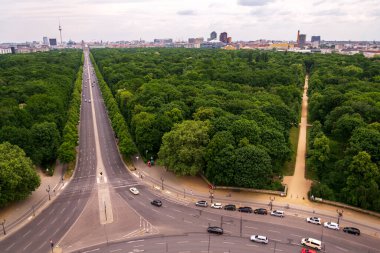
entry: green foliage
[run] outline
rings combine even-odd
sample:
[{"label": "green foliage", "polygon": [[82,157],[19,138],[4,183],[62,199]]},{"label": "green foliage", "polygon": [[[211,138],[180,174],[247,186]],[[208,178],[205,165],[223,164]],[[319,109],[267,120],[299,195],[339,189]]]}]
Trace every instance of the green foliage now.
[{"label": "green foliage", "polygon": [[161,163],[169,169],[177,174],[184,175],[195,175],[200,172],[202,172],[205,166],[204,156],[206,147],[209,141],[209,137],[208,133],[209,129],[209,123],[202,121],[194,121],[188,120],[174,126],[170,132],[164,134],[162,141],[162,145],[158,154]]},{"label": "green foliage", "polygon": [[33,167],[32,161],[26,156],[24,151],[16,145],[12,145],[8,142],[0,143],[0,207],[5,207],[9,202],[25,199],[33,191],[40,185],[40,179]]},{"label": "green foliage", "polygon": [[312,55],[314,62],[310,80],[309,91],[310,98],[309,109],[309,116],[311,120],[316,120],[310,133],[308,143],[309,148],[308,155],[308,169],[315,171],[321,184],[313,185],[312,191],[315,196],[340,201],[363,208],[380,211],[379,191],[380,139],[380,84],[376,81],[380,73],[380,62],[372,59],[367,59],[360,55],[354,56],[330,55],[328,57],[320,55]]},{"label": "green foliage", "polygon": [[[303,55],[255,51],[192,50],[180,49],[93,49],[92,53],[104,78],[115,97],[118,105],[130,129],[133,140],[143,156],[148,149],[150,156],[154,157],[158,154],[162,164],[178,174],[194,174],[200,172],[204,173],[210,181],[216,184],[235,186],[255,186],[265,188],[279,188],[275,179],[291,155],[289,136],[289,129],[298,122],[302,89],[304,83],[305,71]],[[236,164],[236,153],[239,149],[253,147],[262,151],[251,164],[256,170],[264,165],[264,174],[268,173],[261,181],[256,179],[251,172],[247,174],[250,178],[235,180]],[[201,145],[188,141],[181,147],[176,141],[182,143],[178,134],[180,125],[187,121],[207,124],[207,143]],[[242,160],[250,160],[250,157],[241,157]],[[248,156],[252,152],[243,152]]]}]

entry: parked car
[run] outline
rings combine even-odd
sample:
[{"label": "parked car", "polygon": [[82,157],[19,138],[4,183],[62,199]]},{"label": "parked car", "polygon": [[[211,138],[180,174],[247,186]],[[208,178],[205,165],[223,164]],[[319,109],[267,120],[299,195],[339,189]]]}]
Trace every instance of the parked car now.
[{"label": "parked car", "polygon": [[252,213],[253,211],[251,207],[239,207],[238,210],[239,212]]},{"label": "parked car", "polygon": [[268,238],[266,236],[258,235],[252,235],[250,238],[250,240],[256,242],[261,243],[268,244]]},{"label": "parked car", "polygon": [[335,230],[339,230],[339,224],[332,222],[325,222],[324,225],[324,227]]},{"label": "parked car", "polygon": [[302,248],[301,251],[301,253],[318,253],[314,250],[305,248]]},{"label": "parked car", "polygon": [[257,208],[259,209],[255,209],[254,212],[256,214],[267,215],[268,213],[266,209],[264,208]]},{"label": "parked car", "polygon": [[203,200],[199,200],[201,201],[198,201],[194,204],[197,206],[203,207],[207,207],[208,205],[207,201]]},{"label": "parked car", "polygon": [[224,208],[222,207],[224,206],[220,203],[213,203],[212,205],[211,203],[211,208],[220,209]]},{"label": "parked car", "polygon": [[139,193],[138,189],[134,187],[130,187],[132,188],[129,188],[130,192],[134,194],[134,195],[138,195]]},{"label": "parked car", "polygon": [[207,232],[210,233],[221,234],[219,235],[223,234],[223,228],[215,226],[210,226],[209,228],[208,226]]},{"label": "parked car", "polygon": [[360,230],[354,227],[345,227],[344,226],[343,231],[347,233],[356,235],[360,235]]},{"label": "parked car", "polygon": [[307,219],[306,217],[306,221],[309,223],[320,225],[321,225],[321,219],[318,217],[308,217]]},{"label": "parked car", "polygon": [[283,218],[284,216],[284,211],[278,210],[273,210],[270,214],[273,216],[279,217]]},{"label": "parked car", "polygon": [[162,206],[162,204],[161,200],[155,199],[156,200],[152,200],[151,203],[151,204],[155,206],[160,207]]},{"label": "parked car", "polygon": [[322,242],[319,240],[312,238],[302,238],[301,243],[301,245],[307,246],[315,249],[320,250],[322,249]]},{"label": "parked car", "polygon": [[225,205],[224,208],[226,210],[232,211],[236,211],[236,206],[233,204],[227,204],[229,205]]}]

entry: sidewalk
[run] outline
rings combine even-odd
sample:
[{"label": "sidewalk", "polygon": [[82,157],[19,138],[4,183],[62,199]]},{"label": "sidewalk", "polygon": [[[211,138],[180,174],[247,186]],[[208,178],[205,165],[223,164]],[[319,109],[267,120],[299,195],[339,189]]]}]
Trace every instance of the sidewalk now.
[{"label": "sidewalk", "polygon": [[[4,208],[0,209],[0,218],[2,222],[5,218],[5,229],[8,235],[13,232],[19,227],[30,220],[36,215],[49,205],[49,198],[47,190],[50,185],[50,196],[52,200],[54,199],[58,190],[62,185],[62,179],[63,165],[57,162],[55,167],[54,176],[47,176],[40,171],[38,171],[41,181],[40,186],[26,199],[12,204]],[[0,241],[5,237],[2,232],[0,235]]]},{"label": "sidewalk", "polygon": [[[176,197],[181,202],[193,203],[198,200],[208,200],[210,203],[210,190],[207,183],[199,177],[193,176],[177,176],[160,166],[156,166],[149,167],[140,159],[133,158],[133,164],[136,169],[133,173],[137,175],[143,175],[143,182],[157,190],[161,190],[163,184],[165,191],[160,191],[164,194],[172,193],[172,197]],[[282,197],[276,196],[273,202],[273,208],[286,210],[286,213],[305,218],[310,216],[314,213],[314,215],[321,215],[329,217],[334,222],[337,218],[336,207],[320,203],[312,202],[307,199],[294,197]],[[224,204],[233,203],[239,205],[253,205],[252,208],[264,207],[269,209],[270,198],[274,197],[273,195],[248,192],[236,192],[224,190],[213,190],[214,202],[221,202]],[[345,223],[353,223],[362,230],[362,232],[378,238],[380,238],[380,219],[376,217],[364,214],[343,208],[344,212],[340,222]]]}]

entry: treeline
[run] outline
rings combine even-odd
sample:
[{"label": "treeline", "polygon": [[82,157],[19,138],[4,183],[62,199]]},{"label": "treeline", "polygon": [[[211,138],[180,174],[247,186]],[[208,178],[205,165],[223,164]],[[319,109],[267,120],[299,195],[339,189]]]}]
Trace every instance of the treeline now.
[{"label": "treeline", "polygon": [[90,56],[91,60],[94,66],[95,71],[105,104],[107,108],[108,115],[111,121],[112,127],[118,140],[118,144],[120,152],[127,158],[136,153],[137,151],[136,147],[132,139],[127,125],[122,115],[114,97],[113,96],[109,87],[105,82],[93,57],[91,53]]},{"label": "treeline", "polygon": [[66,121],[68,117],[67,113],[69,106],[76,76],[81,63],[81,56],[82,52],[78,50],[64,50],[41,53],[13,55],[0,55],[0,143],[6,141],[18,146],[24,150],[27,156],[31,158],[34,164],[44,167],[48,167],[57,159],[57,151],[61,143],[61,138]]},{"label": "treeline", "polygon": [[371,210],[380,211],[380,172],[379,168],[380,162],[380,58],[365,59],[362,55],[348,56],[336,55],[313,55],[311,59],[312,63],[310,85],[309,121],[314,125],[309,132],[309,146],[307,166],[308,172],[318,183],[313,184],[311,194],[318,197],[341,202]]},{"label": "treeline", "polygon": [[148,158],[156,158],[170,170],[182,175],[194,175],[198,173],[204,173],[212,183],[219,185],[277,189],[281,187],[279,176],[282,172],[283,163],[291,157],[289,138],[290,127],[298,125],[298,115],[300,110],[301,92],[305,77],[304,56],[297,54],[254,51],[194,50],[178,49],[94,49],[92,52],[101,72],[110,88],[128,125],[133,139],[140,153]]}]

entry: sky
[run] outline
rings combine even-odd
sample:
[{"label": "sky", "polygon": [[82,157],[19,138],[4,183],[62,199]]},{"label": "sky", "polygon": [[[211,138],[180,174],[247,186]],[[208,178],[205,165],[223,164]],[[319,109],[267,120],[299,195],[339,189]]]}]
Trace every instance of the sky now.
[{"label": "sky", "polygon": [[97,41],[142,40],[151,41],[155,38],[171,38],[175,40],[186,40],[190,37],[203,37],[207,39],[212,31],[219,33],[226,31],[233,41],[243,40],[245,41],[261,39],[278,40],[296,40],[297,29],[307,36],[308,41],[312,35],[320,35],[322,40],[380,40],[380,0],[0,0],[0,42],[42,41],[43,36],[59,39],[58,26],[61,22],[63,40],[86,41]]}]

